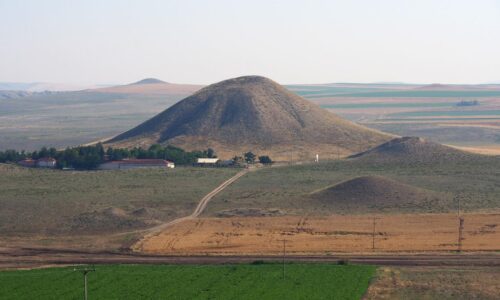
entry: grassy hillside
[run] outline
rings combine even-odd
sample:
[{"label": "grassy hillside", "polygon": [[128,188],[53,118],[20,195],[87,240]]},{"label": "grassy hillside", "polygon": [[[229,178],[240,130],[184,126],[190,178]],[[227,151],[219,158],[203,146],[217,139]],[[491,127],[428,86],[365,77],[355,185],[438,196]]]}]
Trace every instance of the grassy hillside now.
[{"label": "grassy hillside", "polygon": [[[462,207],[467,210],[500,208],[500,186],[498,182],[500,175],[500,159],[496,157],[483,157],[479,160],[469,161],[450,161],[437,164],[420,165],[416,164],[404,164],[387,162],[383,163],[371,163],[352,160],[270,168],[250,173],[215,197],[208,207],[207,215],[216,215],[221,211],[239,208],[251,208],[278,209],[287,213],[298,214],[358,213],[371,212],[435,212],[454,211],[456,206],[453,196],[460,195],[462,199]],[[353,204],[348,211],[334,204],[328,205],[320,201],[316,201],[308,197],[310,193],[352,178],[366,175],[375,175],[384,176],[415,187],[439,193],[443,198],[438,202],[430,202],[427,206],[381,205],[370,206]]]},{"label": "grassy hillside", "polygon": [[164,221],[190,214],[200,199],[207,193],[238,171],[229,169],[176,168],[172,170],[156,169],[78,172],[19,168],[14,166],[0,164],[0,232],[2,236],[48,234],[68,234],[72,233],[85,234],[104,233],[126,231],[153,225],[158,221]]},{"label": "grassy hillside", "polygon": [[[145,265],[97,266],[96,271],[89,274],[88,287],[89,299],[291,299],[360,299],[367,289],[370,281],[376,271],[374,266],[341,266],[325,264],[290,264],[286,266],[286,278],[282,280],[282,268],[280,264],[264,264],[262,265],[218,265],[183,266],[163,265],[149,266]],[[82,275],[71,268],[52,268],[37,270],[0,272],[1,290],[0,288],[0,299],[81,299],[83,294]]]}]

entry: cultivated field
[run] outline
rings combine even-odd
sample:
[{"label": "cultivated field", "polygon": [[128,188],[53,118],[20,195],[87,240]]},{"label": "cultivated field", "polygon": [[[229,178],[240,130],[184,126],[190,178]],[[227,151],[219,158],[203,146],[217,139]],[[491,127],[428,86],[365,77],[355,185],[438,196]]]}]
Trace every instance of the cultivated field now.
[{"label": "cultivated field", "polygon": [[[437,142],[462,146],[468,146],[474,151],[485,153],[486,149],[493,149],[500,144],[500,90],[498,85],[487,86],[483,85],[472,87],[458,86],[422,87],[414,85],[394,84],[332,84],[330,85],[315,85],[311,86],[301,85],[288,86],[291,90],[336,113],[366,126],[402,136],[421,136]],[[458,106],[459,101],[474,101],[479,101],[477,106]]]},{"label": "cultivated field", "polygon": [[[448,252],[457,250],[458,222],[455,214],[366,215],[336,215],[325,217],[306,216],[260,217],[205,218],[187,221],[174,225],[160,234],[149,239],[142,244],[142,250],[147,253],[164,254],[216,254],[220,255],[237,254],[280,254],[283,250],[283,239],[287,240],[287,252],[291,254],[313,254],[326,255],[334,253],[401,252],[427,252],[431,251]],[[465,214],[464,238],[462,249],[466,251],[500,251],[500,210],[498,213],[480,214]],[[375,219],[375,233],[373,236]]]},{"label": "cultivated field", "polygon": [[[186,266],[158,265],[154,266],[142,265],[121,265],[97,266],[95,271],[88,274],[89,290],[89,299],[360,299],[365,292],[375,272],[375,266],[341,266],[326,264],[287,264],[285,279],[282,278],[282,266],[278,264],[262,264],[260,265],[212,265]],[[8,271],[0,272],[1,289],[0,290],[0,299],[81,299],[83,294],[83,282],[81,274],[69,268],[55,268],[24,271]]]}]

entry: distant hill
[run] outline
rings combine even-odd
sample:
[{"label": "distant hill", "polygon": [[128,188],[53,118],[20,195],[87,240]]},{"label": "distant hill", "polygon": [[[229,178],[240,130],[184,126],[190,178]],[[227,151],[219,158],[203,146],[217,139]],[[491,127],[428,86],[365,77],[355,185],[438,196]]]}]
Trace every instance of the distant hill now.
[{"label": "distant hill", "polygon": [[360,208],[382,210],[380,211],[396,209],[423,210],[429,209],[434,211],[439,208],[441,202],[449,196],[425,189],[419,188],[388,178],[380,176],[363,176],[351,179],[312,193],[310,196],[313,200],[319,201],[327,206],[333,206],[342,209],[355,208],[359,210]]},{"label": "distant hill", "polygon": [[87,92],[109,93],[124,94],[145,94],[149,95],[170,94],[192,94],[204,86],[199,85],[187,84],[179,84],[169,83],[153,78],[147,78],[130,84],[103,88],[97,89],[87,90]]},{"label": "distant hill", "polygon": [[12,91],[10,90],[0,90],[0,100],[5,100],[22,98],[40,94],[47,95],[48,95],[54,92],[33,92],[17,90]]},{"label": "distant hill", "polygon": [[121,146],[147,146],[155,143],[172,144],[191,150],[198,149],[214,148],[221,157],[231,157],[250,150],[258,154],[270,154],[274,159],[285,160],[295,160],[312,159],[318,152],[321,158],[332,158],[340,154],[344,155],[365,150],[390,139],[390,135],[361,126],[346,120],[296,95],[270,79],[258,76],[245,76],[224,81],[205,87],[193,95],[184,99],[151,119],[111,140],[110,143]]},{"label": "distant hill", "polygon": [[157,84],[168,83],[161,80],[153,78],[145,78],[147,79],[143,79],[134,83],[132,83],[132,85],[149,84]]},{"label": "distant hill", "polygon": [[350,156],[350,158],[360,160],[368,160],[372,162],[388,162],[392,161],[404,163],[434,163],[442,161],[459,160],[481,157],[480,155],[470,153],[437,143],[435,143],[419,137],[402,137],[400,138],[396,138],[382,144],[372,149]]}]

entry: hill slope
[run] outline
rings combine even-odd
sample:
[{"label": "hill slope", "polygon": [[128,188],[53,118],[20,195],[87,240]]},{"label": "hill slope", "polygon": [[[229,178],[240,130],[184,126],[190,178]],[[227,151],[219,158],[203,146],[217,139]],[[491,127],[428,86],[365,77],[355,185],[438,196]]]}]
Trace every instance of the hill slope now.
[{"label": "hill slope", "polygon": [[311,159],[318,152],[321,158],[330,158],[339,154],[349,154],[370,148],[390,139],[390,135],[366,128],[346,120],[302,98],[269,79],[257,76],[246,76],[223,81],[204,88],[135,128],[112,139],[110,143],[122,146],[147,146],[154,143],[172,144],[188,149],[214,148],[221,157],[229,157],[250,150],[262,154],[271,154],[276,158],[283,160],[298,159]]},{"label": "hill slope", "polygon": [[445,197],[436,192],[411,186],[382,176],[364,176],[351,179],[315,192],[311,194],[311,198],[319,201],[328,206],[334,206],[343,209],[349,208],[358,209],[362,208],[369,209],[376,208],[379,210],[408,209],[413,210],[418,207],[421,209],[427,207],[431,210],[439,209],[440,203]]},{"label": "hill slope", "polygon": [[417,137],[403,137],[393,139],[374,148],[351,156],[351,158],[359,160],[368,160],[372,162],[392,162],[390,161],[405,163],[433,163],[447,161],[458,161],[466,159],[472,159],[482,157],[479,155],[466,152],[440,144],[425,140],[425,139]]}]

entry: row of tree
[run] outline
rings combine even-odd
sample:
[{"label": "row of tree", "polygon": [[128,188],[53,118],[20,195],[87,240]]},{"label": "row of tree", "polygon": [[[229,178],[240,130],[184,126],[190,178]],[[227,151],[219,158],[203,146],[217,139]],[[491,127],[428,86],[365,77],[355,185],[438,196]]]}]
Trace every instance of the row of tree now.
[{"label": "row of tree", "polygon": [[257,158],[259,162],[263,164],[269,164],[273,163],[273,162],[270,157],[266,155],[262,156],[258,156],[253,153],[250,151],[245,153],[244,152],[243,156],[234,156],[233,161],[237,164],[241,163],[240,164],[244,162],[248,164],[252,164],[256,162]]},{"label": "row of tree", "polygon": [[198,158],[205,157],[213,158],[217,156],[213,149],[208,149],[204,151],[186,151],[180,148],[169,145],[165,147],[157,144],[153,145],[147,149],[139,148],[141,147],[131,149],[121,148],[109,148],[105,149],[101,143],[91,146],[83,146],[70,148],[60,151],[53,148],[48,148],[44,147],[38,151],[30,152],[12,150],[0,151],[0,163],[11,162],[17,162],[26,159],[37,159],[45,157],[51,157],[57,159],[57,168],[95,169],[102,163],[107,160],[119,160],[128,158],[147,159],[145,158],[156,159],[163,159],[172,161],[176,164],[181,165],[194,164]]}]

